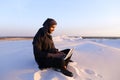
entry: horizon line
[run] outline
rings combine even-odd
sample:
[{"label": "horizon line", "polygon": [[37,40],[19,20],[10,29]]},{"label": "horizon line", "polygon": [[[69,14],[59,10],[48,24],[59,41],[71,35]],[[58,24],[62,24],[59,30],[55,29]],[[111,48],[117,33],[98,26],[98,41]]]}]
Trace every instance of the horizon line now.
[{"label": "horizon line", "polygon": [[[107,39],[105,38],[112,39],[114,38],[115,40],[116,38],[120,38],[120,36],[80,36],[76,35],[78,36],[74,35],[76,36],[67,36],[70,37],[77,37],[75,38],[82,37],[83,39],[90,38],[104,38]],[[11,38],[34,38],[34,36],[0,36],[0,39]],[[55,36],[54,35],[54,37],[55,37]]]}]

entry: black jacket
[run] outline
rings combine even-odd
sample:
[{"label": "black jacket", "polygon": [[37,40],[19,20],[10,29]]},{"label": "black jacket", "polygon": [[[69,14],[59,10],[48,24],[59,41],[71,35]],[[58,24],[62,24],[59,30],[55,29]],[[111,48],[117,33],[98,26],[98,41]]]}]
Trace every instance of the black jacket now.
[{"label": "black jacket", "polygon": [[33,40],[33,46],[34,56],[36,61],[39,65],[44,64],[45,64],[45,63],[47,60],[48,59],[47,56],[48,53],[55,53],[59,50],[57,49],[56,49],[53,42],[52,37],[48,32],[48,28],[47,27],[43,27],[41,28],[40,28],[38,32],[36,34]]}]

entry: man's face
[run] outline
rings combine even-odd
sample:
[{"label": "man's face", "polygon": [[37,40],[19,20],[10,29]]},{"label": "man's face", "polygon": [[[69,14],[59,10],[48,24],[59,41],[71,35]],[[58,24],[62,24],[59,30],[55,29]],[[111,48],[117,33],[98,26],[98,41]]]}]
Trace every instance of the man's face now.
[{"label": "man's face", "polygon": [[49,32],[52,33],[55,29],[57,25],[54,25],[50,26]]}]

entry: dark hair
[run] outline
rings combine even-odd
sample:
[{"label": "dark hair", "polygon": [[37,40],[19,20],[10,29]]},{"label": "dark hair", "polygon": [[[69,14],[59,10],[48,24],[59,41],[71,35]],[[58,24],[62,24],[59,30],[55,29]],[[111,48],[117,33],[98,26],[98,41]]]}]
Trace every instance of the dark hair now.
[{"label": "dark hair", "polygon": [[53,25],[57,25],[57,23],[54,19],[50,18],[47,18],[43,24],[44,27],[49,27]]}]

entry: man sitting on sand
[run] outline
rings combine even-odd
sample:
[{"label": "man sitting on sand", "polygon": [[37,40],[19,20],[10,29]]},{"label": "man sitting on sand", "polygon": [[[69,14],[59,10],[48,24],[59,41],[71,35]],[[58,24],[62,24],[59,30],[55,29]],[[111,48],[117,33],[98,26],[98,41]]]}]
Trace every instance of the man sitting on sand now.
[{"label": "man sitting on sand", "polygon": [[71,60],[70,61],[71,55],[68,59],[64,60],[65,55],[66,56],[70,49],[66,49],[62,51],[57,51],[59,50],[55,48],[54,43],[52,39],[52,36],[50,35],[55,29],[57,25],[57,22],[53,19],[49,18],[43,23],[43,27],[39,29],[35,36],[33,40],[33,48],[35,60],[39,66],[39,69],[51,68],[55,69],[59,69],[61,73],[62,72],[65,75],[71,77],[73,76],[72,72],[68,71],[67,68],[68,62],[72,61]]}]

